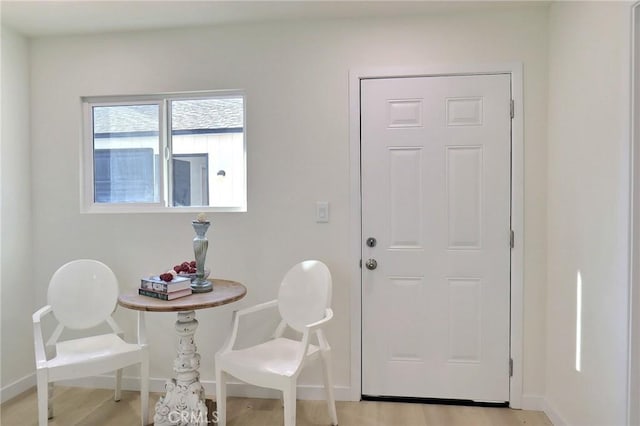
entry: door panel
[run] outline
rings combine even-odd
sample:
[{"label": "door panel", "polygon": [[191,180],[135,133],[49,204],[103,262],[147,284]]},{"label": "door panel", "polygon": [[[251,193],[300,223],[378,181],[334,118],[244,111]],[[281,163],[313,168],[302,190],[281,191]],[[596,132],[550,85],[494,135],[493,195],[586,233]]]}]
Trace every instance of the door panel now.
[{"label": "door panel", "polygon": [[[363,390],[364,395],[507,401],[509,394],[510,194],[510,75],[494,75],[421,77],[362,80],[361,85],[361,119],[363,264],[370,258],[377,260],[377,269],[362,268],[363,338],[362,346]],[[364,244],[368,236],[378,239],[374,248]]]}]

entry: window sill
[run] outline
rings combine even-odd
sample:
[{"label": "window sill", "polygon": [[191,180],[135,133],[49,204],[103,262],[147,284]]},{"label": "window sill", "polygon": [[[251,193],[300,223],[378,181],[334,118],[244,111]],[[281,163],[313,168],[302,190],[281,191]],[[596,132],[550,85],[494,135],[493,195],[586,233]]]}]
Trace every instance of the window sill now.
[{"label": "window sill", "polygon": [[135,214],[142,213],[146,214],[153,213],[185,213],[196,214],[201,212],[208,213],[243,213],[247,212],[246,206],[238,207],[222,207],[200,206],[176,207],[171,207],[161,206],[157,204],[94,204],[81,207],[81,214]]}]

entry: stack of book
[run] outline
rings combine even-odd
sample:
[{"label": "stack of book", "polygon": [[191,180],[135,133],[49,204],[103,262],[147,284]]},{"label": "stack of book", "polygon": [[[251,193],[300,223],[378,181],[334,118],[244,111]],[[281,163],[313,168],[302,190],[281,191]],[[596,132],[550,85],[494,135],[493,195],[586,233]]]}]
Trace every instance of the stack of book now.
[{"label": "stack of book", "polygon": [[190,278],[175,276],[172,281],[168,282],[163,281],[157,276],[153,276],[151,277],[141,279],[141,284],[138,293],[145,296],[152,297],[162,300],[173,300],[178,298],[187,296],[193,294],[190,286],[191,282]]}]

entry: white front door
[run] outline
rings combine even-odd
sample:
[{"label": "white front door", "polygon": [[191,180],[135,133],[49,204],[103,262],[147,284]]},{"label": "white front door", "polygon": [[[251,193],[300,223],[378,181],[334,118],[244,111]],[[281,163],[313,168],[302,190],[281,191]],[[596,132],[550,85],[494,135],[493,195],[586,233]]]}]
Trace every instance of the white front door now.
[{"label": "white front door", "polygon": [[361,82],[362,263],[362,391],[363,395],[455,399],[505,403],[509,398],[510,269],[510,210],[511,86],[509,74],[368,79]]}]

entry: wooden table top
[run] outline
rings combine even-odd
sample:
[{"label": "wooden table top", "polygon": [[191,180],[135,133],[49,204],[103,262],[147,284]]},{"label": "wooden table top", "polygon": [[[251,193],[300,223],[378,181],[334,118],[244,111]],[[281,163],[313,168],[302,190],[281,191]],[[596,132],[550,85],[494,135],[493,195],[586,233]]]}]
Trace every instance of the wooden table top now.
[{"label": "wooden table top", "polygon": [[213,285],[213,291],[202,293],[198,293],[168,301],[158,299],[133,293],[121,294],[118,299],[118,304],[126,308],[136,310],[152,312],[168,312],[189,311],[219,306],[234,302],[241,299],[245,296],[247,291],[245,286],[238,282],[214,278],[209,280]]}]

